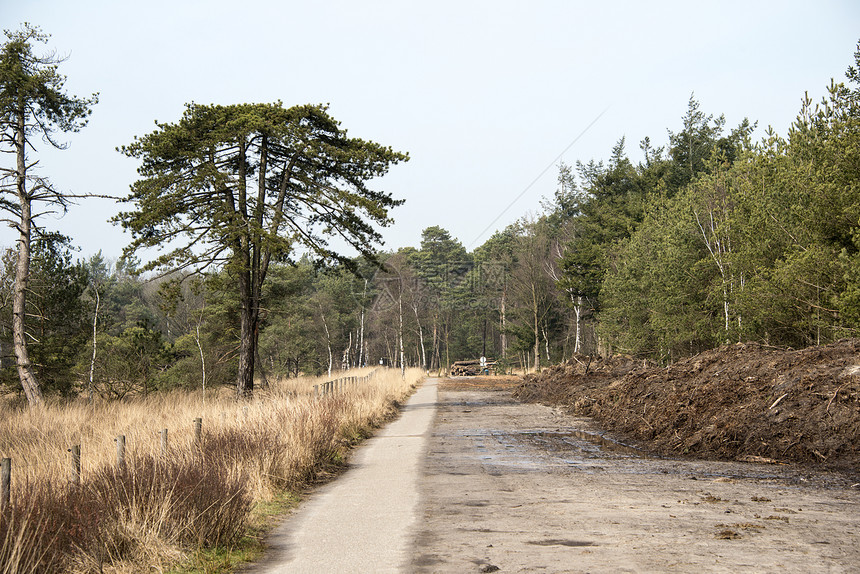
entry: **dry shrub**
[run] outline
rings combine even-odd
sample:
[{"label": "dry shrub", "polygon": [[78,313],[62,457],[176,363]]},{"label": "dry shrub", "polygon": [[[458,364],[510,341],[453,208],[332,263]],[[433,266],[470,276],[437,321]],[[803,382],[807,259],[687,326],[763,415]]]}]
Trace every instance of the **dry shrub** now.
[{"label": "dry shrub", "polygon": [[55,533],[64,522],[66,513],[64,505],[52,495],[51,489],[44,482],[36,485],[30,485],[16,493],[15,505],[0,512],[0,573],[7,574],[46,572],[62,563],[63,541]]}]

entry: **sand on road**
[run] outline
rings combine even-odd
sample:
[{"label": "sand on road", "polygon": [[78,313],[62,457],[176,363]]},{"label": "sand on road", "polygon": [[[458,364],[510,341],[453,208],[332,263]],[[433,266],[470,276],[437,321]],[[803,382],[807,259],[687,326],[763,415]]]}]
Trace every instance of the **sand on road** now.
[{"label": "sand on road", "polygon": [[839,475],[811,473],[794,467],[726,462],[684,461],[643,457],[637,451],[612,442],[588,419],[573,417],[560,410],[536,404],[523,404],[513,400],[507,390],[479,390],[461,381],[451,380],[439,384],[439,404],[420,485],[422,514],[413,549],[414,557],[407,571],[421,573],[518,572],[860,572],[860,492]]}]

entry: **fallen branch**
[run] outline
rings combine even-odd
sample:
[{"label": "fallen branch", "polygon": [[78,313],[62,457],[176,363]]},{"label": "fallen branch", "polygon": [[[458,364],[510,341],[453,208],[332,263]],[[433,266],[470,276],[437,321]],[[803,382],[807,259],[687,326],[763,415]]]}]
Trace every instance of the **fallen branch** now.
[{"label": "fallen branch", "polygon": [[838,392],[842,389],[842,385],[840,387],[836,389],[833,396],[828,403],[828,404],[825,411],[829,413],[829,409],[832,403],[836,398],[838,394]]},{"label": "fallen branch", "polygon": [[789,393],[786,393],[781,396],[770,406],[768,410],[771,410],[779,404],[788,394]]}]

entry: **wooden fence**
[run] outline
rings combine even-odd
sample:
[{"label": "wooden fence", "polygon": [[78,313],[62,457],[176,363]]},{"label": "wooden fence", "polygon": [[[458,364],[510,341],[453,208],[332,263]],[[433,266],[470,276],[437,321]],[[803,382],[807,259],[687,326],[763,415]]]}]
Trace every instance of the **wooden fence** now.
[{"label": "wooden fence", "polygon": [[[355,376],[343,377],[312,386],[314,399],[323,399],[367,383],[380,372],[381,368],[377,368],[364,376]],[[0,463],[0,513],[11,507],[12,458],[1,458]],[[80,486],[82,481],[81,460],[81,445],[74,445],[66,451],[70,453],[69,462],[69,480],[72,485]],[[116,465],[121,466],[125,465],[126,442],[126,435],[119,435],[114,440],[116,447]],[[196,448],[202,443],[203,418],[194,418],[193,423],[193,444]],[[162,456],[166,456],[168,452],[168,428],[160,430],[160,443]],[[226,418],[226,412],[221,412],[222,424]]]}]

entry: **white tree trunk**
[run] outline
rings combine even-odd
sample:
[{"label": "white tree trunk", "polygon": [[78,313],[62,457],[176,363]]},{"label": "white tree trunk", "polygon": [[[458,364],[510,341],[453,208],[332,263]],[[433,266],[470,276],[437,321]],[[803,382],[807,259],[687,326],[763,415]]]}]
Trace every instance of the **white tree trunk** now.
[{"label": "white tree trunk", "polygon": [[578,296],[574,302],[574,295],[571,293],[575,316],[575,340],[574,353],[577,354],[581,352],[581,326],[582,304],[582,297]]},{"label": "white tree trunk", "polygon": [[402,297],[402,287],[401,285],[400,295],[398,299],[399,311],[399,327],[398,331],[399,343],[400,365],[402,375],[405,379],[405,355],[404,351],[403,328],[403,320]]},{"label": "white tree trunk", "polygon": [[[206,370],[205,357],[202,346],[200,335],[200,324],[199,320],[195,327],[196,334],[195,335],[195,339],[201,358],[201,366],[202,376],[201,380],[202,390],[202,403],[205,408],[206,374]],[[261,370],[263,368],[261,362]]]},{"label": "white tree trunk", "polygon": [[88,394],[89,402],[93,404],[94,396],[94,372],[97,353],[97,322],[100,305],[100,297],[97,285],[95,285],[94,288],[96,300],[93,322],[92,337],[93,335],[93,344],[89,377],[89,383]]}]

